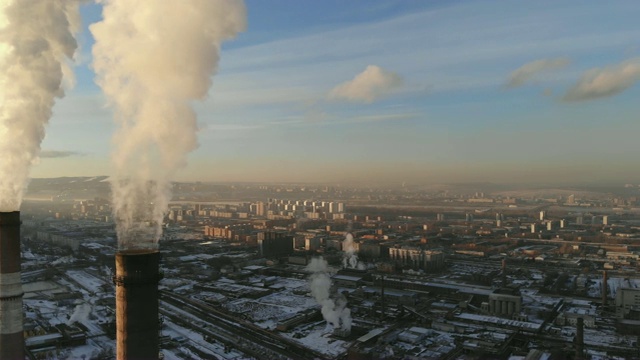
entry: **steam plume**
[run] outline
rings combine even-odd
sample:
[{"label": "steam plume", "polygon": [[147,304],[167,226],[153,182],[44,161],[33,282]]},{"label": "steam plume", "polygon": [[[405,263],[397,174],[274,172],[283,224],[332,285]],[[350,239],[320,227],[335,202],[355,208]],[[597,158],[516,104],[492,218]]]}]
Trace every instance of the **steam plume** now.
[{"label": "steam plume", "polygon": [[87,320],[88,319],[92,309],[91,305],[87,304],[88,303],[84,303],[76,306],[73,313],[67,322],[67,325],[71,325],[76,322],[82,323],[82,322]]},{"label": "steam plume", "polygon": [[112,156],[115,172],[112,183],[113,203],[120,248],[134,248],[155,247],[161,234],[161,224],[171,196],[170,182],[177,170],[186,164],[186,155],[197,147],[196,133],[197,129],[196,118],[191,103],[206,97],[212,83],[211,79],[217,68],[221,43],[245,28],[246,17],[243,1],[221,0],[141,1],[136,0],[99,0],[103,5],[103,20],[90,27],[96,41],[93,50],[94,66],[98,82],[115,110],[115,118],[119,128],[114,137],[115,149]]},{"label": "steam plume", "polygon": [[45,132],[45,126],[51,116],[55,99],[64,96],[63,78],[70,80],[72,75],[70,63],[78,46],[74,36],[80,28],[79,9],[79,1],[71,0],[0,0],[0,155],[0,212],[19,210],[29,174],[29,167],[37,158]]},{"label": "steam plume", "polygon": [[344,253],[343,256],[343,267],[346,268],[360,269],[364,269],[364,265],[358,261],[358,257],[356,253],[357,251],[355,244],[353,240],[353,236],[349,233],[345,236],[345,240],[342,243],[342,248]]},{"label": "steam plume", "polygon": [[307,267],[308,270],[313,272],[310,278],[310,285],[311,293],[321,307],[322,314],[325,320],[336,329],[340,328],[344,330],[350,330],[352,322],[350,309],[346,307],[347,302],[343,296],[339,295],[335,299],[331,298],[331,284],[330,271],[325,260],[321,257],[317,258],[313,258]]}]

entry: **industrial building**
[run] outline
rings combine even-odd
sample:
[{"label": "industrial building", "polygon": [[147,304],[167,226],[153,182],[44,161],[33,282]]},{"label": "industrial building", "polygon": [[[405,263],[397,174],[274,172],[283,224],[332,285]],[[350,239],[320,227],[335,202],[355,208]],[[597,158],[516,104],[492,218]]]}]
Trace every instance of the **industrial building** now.
[{"label": "industrial building", "polygon": [[294,251],[294,247],[293,236],[288,235],[286,232],[276,231],[266,231],[258,234],[258,240],[259,254],[260,256],[269,258],[274,257],[281,257],[291,255]]},{"label": "industrial building", "polygon": [[411,246],[402,246],[398,248],[389,248],[389,256],[390,260],[395,262],[397,265],[417,270],[420,269],[428,272],[441,270],[444,266],[445,256],[441,251],[427,250]]},{"label": "industrial building", "polygon": [[520,313],[522,306],[522,299],[517,289],[501,288],[496,290],[489,295],[488,309],[490,314],[509,317]]},{"label": "industrial building", "polygon": [[632,310],[640,310],[640,288],[619,288],[616,294],[615,306],[616,312],[616,317],[619,319],[624,319],[629,315]]}]

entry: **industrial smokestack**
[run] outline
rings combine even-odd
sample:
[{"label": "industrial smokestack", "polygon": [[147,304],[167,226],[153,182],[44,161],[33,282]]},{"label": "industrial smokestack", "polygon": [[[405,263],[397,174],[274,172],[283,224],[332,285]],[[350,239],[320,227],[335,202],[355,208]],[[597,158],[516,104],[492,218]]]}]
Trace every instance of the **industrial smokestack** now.
[{"label": "industrial smokestack", "polygon": [[604,270],[603,272],[602,291],[601,289],[602,295],[602,307],[604,308],[607,304],[607,300],[608,286],[607,281],[608,283],[608,275],[606,270]]},{"label": "industrial smokestack", "polygon": [[0,152],[0,240],[0,359],[24,359],[22,299],[23,293],[20,276],[20,207],[31,164],[37,160],[41,142],[45,134],[45,126],[51,116],[55,100],[64,96],[63,79],[69,80],[72,74],[70,65],[77,47],[74,36],[80,28],[79,0],[49,0],[45,1],[1,0],[0,5]]},{"label": "industrial smokestack", "polygon": [[584,352],[584,319],[580,316],[577,320],[576,344],[576,352],[575,359],[577,360],[581,360],[585,358],[583,356]]},{"label": "industrial smokestack", "polygon": [[385,316],[385,281],[384,276],[382,276],[380,277],[381,283],[381,316],[384,320]]},{"label": "industrial smokestack", "polygon": [[506,287],[507,285],[507,278],[506,273],[507,269],[506,258],[503,258],[502,261],[502,287]]},{"label": "industrial smokestack", "polygon": [[246,15],[243,1],[210,0],[148,1],[102,0],[102,21],[89,26],[95,40],[92,53],[96,80],[114,111],[114,117],[118,125],[114,140],[117,145],[113,152],[112,201],[117,233],[119,251],[116,255],[116,275],[117,359],[149,359],[158,357],[158,244],[162,231],[162,225],[171,197],[171,181],[180,168],[186,165],[186,155],[197,147],[198,121],[192,102],[207,98],[217,68],[222,42],[232,38],[246,27]]},{"label": "industrial smokestack", "polygon": [[162,276],[159,270],[160,253],[156,250],[138,250],[124,250],[116,253],[116,273],[113,280],[116,287],[116,331],[117,359],[159,359],[158,283]]},{"label": "industrial smokestack", "polygon": [[0,359],[24,359],[23,319],[22,308],[22,301],[23,293],[20,274],[21,269],[20,246],[20,214],[18,210],[11,212],[0,212]]}]

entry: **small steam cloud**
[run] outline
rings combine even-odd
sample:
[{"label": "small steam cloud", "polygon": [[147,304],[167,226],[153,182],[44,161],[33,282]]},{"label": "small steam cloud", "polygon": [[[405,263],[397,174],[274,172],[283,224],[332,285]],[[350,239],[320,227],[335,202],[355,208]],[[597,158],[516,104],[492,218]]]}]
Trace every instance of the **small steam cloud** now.
[{"label": "small steam cloud", "polygon": [[340,294],[332,297],[331,290],[331,273],[326,261],[321,257],[317,258],[313,258],[306,269],[312,272],[310,278],[310,287],[312,295],[321,307],[321,312],[325,320],[335,329],[340,329],[350,331],[352,323],[351,313],[350,309],[346,307],[347,303],[346,299]]},{"label": "small steam cloud", "polygon": [[375,65],[369,65],[363,72],[357,75],[351,80],[341,84],[330,91],[328,98],[336,100],[345,100],[355,102],[371,103],[381,98],[386,96],[401,86],[403,82],[402,78],[397,74],[393,72],[387,71]]},{"label": "small steam cloud", "polygon": [[81,156],[85,155],[84,153],[75,151],[69,151],[49,150],[44,150],[40,152],[39,157],[42,158],[62,158],[76,156]]},{"label": "small steam cloud", "polygon": [[366,268],[362,263],[358,261],[357,250],[355,242],[354,243],[352,234],[348,233],[345,238],[346,239],[342,242],[343,258],[343,267],[346,268],[358,269],[362,270]]},{"label": "small steam cloud", "polygon": [[84,303],[85,304],[81,304],[77,305],[73,313],[67,322],[67,325],[71,325],[76,322],[81,323],[88,319],[91,311],[91,305]]},{"label": "small steam cloud", "polygon": [[112,184],[112,198],[120,248],[135,248],[156,247],[162,232],[161,226],[171,195],[170,183],[177,170],[186,164],[186,155],[197,147],[197,124],[192,102],[206,98],[212,83],[212,77],[217,69],[221,43],[236,36],[247,25],[243,1],[220,0],[141,1],[135,0],[100,0],[103,5],[103,20],[90,27],[96,41],[93,49],[94,65],[98,82],[115,110],[115,119],[119,127],[114,137],[115,149],[112,156],[115,172]]},{"label": "small steam cloud", "polygon": [[613,96],[629,88],[640,81],[640,58],[636,58],[611,67],[592,69],[584,73],[578,82],[566,92],[562,99],[563,101],[570,102],[584,101]]},{"label": "small steam cloud", "polygon": [[77,48],[77,43],[74,36],[80,29],[79,7],[80,1],[70,0],[0,0],[0,79],[0,169],[0,211],[19,211],[31,164],[37,161],[40,145],[44,137],[46,124],[51,116],[55,100],[64,96],[63,82],[72,83],[71,61]]},{"label": "small steam cloud", "polygon": [[530,62],[522,66],[511,73],[505,87],[513,88],[521,86],[534,77],[538,73],[560,69],[567,66],[572,62],[567,58],[556,58],[552,59],[542,59]]}]

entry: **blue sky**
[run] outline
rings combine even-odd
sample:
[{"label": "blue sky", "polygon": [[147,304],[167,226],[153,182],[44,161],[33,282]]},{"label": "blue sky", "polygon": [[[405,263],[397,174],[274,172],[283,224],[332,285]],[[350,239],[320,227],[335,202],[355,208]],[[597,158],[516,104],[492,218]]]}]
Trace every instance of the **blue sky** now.
[{"label": "blue sky", "polygon": [[[248,30],[223,45],[220,64],[208,100],[194,104],[199,119],[199,148],[189,155],[189,165],[178,175],[180,180],[225,181],[314,181],[467,182],[471,181],[516,182],[638,182],[640,177],[636,159],[638,151],[640,76],[640,8],[635,1],[385,1],[247,0]],[[82,6],[84,29],[80,36],[81,49],[77,59],[75,87],[57,103],[42,146],[44,151],[66,151],[69,156],[42,158],[31,174],[36,177],[110,174],[111,137],[115,128],[91,69],[91,35],[86,26],[101,19],[101,6],[92,4]],[[507,86],[518,75],[517,86]]]}]

